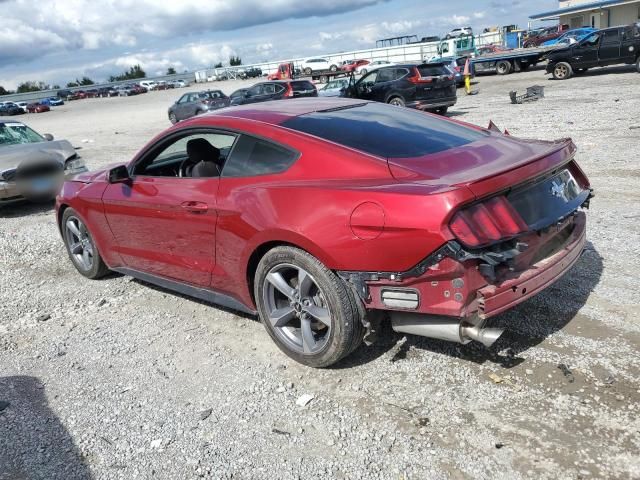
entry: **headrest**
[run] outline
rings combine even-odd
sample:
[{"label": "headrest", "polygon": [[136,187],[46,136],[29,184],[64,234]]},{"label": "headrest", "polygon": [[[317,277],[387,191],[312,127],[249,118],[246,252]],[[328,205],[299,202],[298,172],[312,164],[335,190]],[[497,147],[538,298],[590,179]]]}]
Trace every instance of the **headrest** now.
[{"label": "headrest", "polygon": [[186,147],[189,158],[195,162],[204,161],[219,162],[220,150],[211,144],[204,138],[196,138],[188,141]]}]

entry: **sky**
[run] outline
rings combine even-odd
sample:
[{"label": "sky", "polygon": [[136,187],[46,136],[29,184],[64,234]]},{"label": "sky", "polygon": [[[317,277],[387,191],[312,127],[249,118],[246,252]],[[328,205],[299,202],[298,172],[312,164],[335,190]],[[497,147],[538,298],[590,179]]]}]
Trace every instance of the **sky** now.
[{"label": "sky", "polygon": [[437,0],[76,0],[0,0],[0,86],[13,90],[19,83],[29,80],[61,85],[86,75],[96,81],[104,81],[111,75],[120,73],[139,63],[149,76],[164,74],[169,66],[179,72],[212,66],[219,61],[228,64],[229,55],[239,55],[245,64],[326,54],[374,47],[377,39],[409,34],[418,36],[443,35],[456,26],[471,26],[479,33],[484,27],[514,24],[526,28],[529,15],[558,8],[558,0],[453,0],[446,2]]}]

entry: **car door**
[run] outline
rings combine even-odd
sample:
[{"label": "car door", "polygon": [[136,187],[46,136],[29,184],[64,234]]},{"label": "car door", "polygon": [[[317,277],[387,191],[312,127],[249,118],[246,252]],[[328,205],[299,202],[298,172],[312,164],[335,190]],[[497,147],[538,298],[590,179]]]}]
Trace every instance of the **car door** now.
[{"label": "car door", "polygon": [[355,85],[355,96],[360,99],[373,100],[373,87],[375,85],[379,70],[378,68],[376,71],[370,72],[361,78]]},{"label": "car door", "polygon": [[387,67],[386,68],[382,68],[377,71],[377,75],[375,83],[372,88],[371,97],[372,100],[382,102],[386,102],[387,96],[393,89],[396,77],[395,75],[396,69]]},{"label": "car door", "polygon": [[621,46],[620,51],[621,63],[634,63],[636,59],[637,49],[637,43],[640,38],[640,26],[628,26],[621,29]]},{"label": "car door", "polygon": [[610,30],[605,30],[602,34],[598,52],[599,64],[603,66],[606,65],[618,63],[620,60],[620,53],[621,41],[619,29],[614,29]]},{"label": "car door", "polygon": [[116,249],[127,267],[137,271],[200,286],[208,286],[215,263],[216,195],[219,184],[219,177],[198,178],[178,177],[177,170],[181,162],[188,158],[185,145],[192,139],[203,138],[220,150],[229,149],[236,140],[236,135],[199,128],[171,133],[159,140],[133,161],[129,168],[131,178],[128,182],[109,184],[102,197],[106,219],[115,239]]},{"label": "car door", "polygon": [[177,120],[182,120],[188,118],[188,114],[186,108],[189,97],[190,94],[184,94],[178,101],[176,105],[175,112]]},{"label": "car door", "polygon": [[594,33],[572,47],[570,62],[573,68],[590,68],[598,65],[598,53],[601,37],[601,33]]}]

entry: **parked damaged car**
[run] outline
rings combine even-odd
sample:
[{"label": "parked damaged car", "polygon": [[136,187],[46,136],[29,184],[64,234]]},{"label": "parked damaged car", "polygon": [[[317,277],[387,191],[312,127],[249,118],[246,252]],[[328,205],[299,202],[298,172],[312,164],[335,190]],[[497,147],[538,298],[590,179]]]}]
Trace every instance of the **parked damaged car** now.
[{"label": "parked damaged car", "polygon": [[207,90],[209,91],[193,92],[187,93],[183,95],[169,108],[168,113],[169,120],[173,123],[210,111],[228,106],[230,105],[230,98],[219,90]]},{"label": "parked damaged car", "polygon": [[417,65],[413,64],[403,64],[380,68],[368,73],[356,81],[351,77],[349,86],[345,91],[344,96],[366,100],[373,100],[397,106],[413,108],[444,114],[457,102],[457,91],[455,75],[444,62]]},{"label": "parked damaged car", "polygon": [[23,123],[0,118],[0,206],[7,204],[25,200],[40,201],[52,200],[60,189],[65,178],[70,178],[76,174],[88,171],[83,159],[79,157],[73,146],[66,140],[54,140],[53,136],[49,134],[41,135]]},{"label": "parked damaged car", "polygon": [[128,162],[104,170],[83,174],[65,183],[57,201],[57,221],[71,261],[80,274],[95,280],[112,270],[252,315],[257,314],[279,348],[293,359],[313,367],[328,367],[353,352],[372,328],[372,318],[388,320],[396,331],[464,343],[474,340],[490,347],[503,331],[489,326],[490,319],[541,292],[570,270],[579,259],[585,244],[586,214],[592,189],[575,159],[576,148],[570,139],[554,141],[523,140],[495,131],[414,110],[372,102],[340,98],[305,98],[235,107],[191,118],[161,133]]}]

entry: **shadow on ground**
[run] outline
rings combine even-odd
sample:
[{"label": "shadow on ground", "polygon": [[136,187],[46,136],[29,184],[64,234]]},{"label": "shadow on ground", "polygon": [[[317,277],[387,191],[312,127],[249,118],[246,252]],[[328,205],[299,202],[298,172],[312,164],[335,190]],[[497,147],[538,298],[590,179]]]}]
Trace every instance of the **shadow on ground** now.
[{"label": "shadow on ground", "polygon": [[48,406],[44,386],[38,378],[27,376],[0,377],[0,480],[77,480],[92,479],[91,474],[72,438],[60,421]]},{"label": "shadow on ground", "polygon": [[505,368],[512,368],[525,361],[519,354],[542,343],[547,338],[565,327],[586,303],[591,293],[599,283],[603,269],[603,259],[591,243],[587,242],[584,253],[575,266],[554,284],[537,295],[514,308],[489,320],[486,326],[504,328],[505,332],[490,349],[476,342],[464,345],[406,334],[406,340],[402,343],[405,335],[393,332],[388,321],[383,322],[380,333],[372,346],[362,347],[336,365],[335,368],[352,368],[368,363],[395,348],[396,350],[391,360],[393,362],[405,359],[412,349],[425,350],[480,364],[490,361]]},{"label": "shadow on ground", "polygon": [[15,218],[46,213],[53,215],[55,205],[55,201],[42,202],[32,202],[24,201],[3,205],[5,206],[0,206],[0,218]]}]

